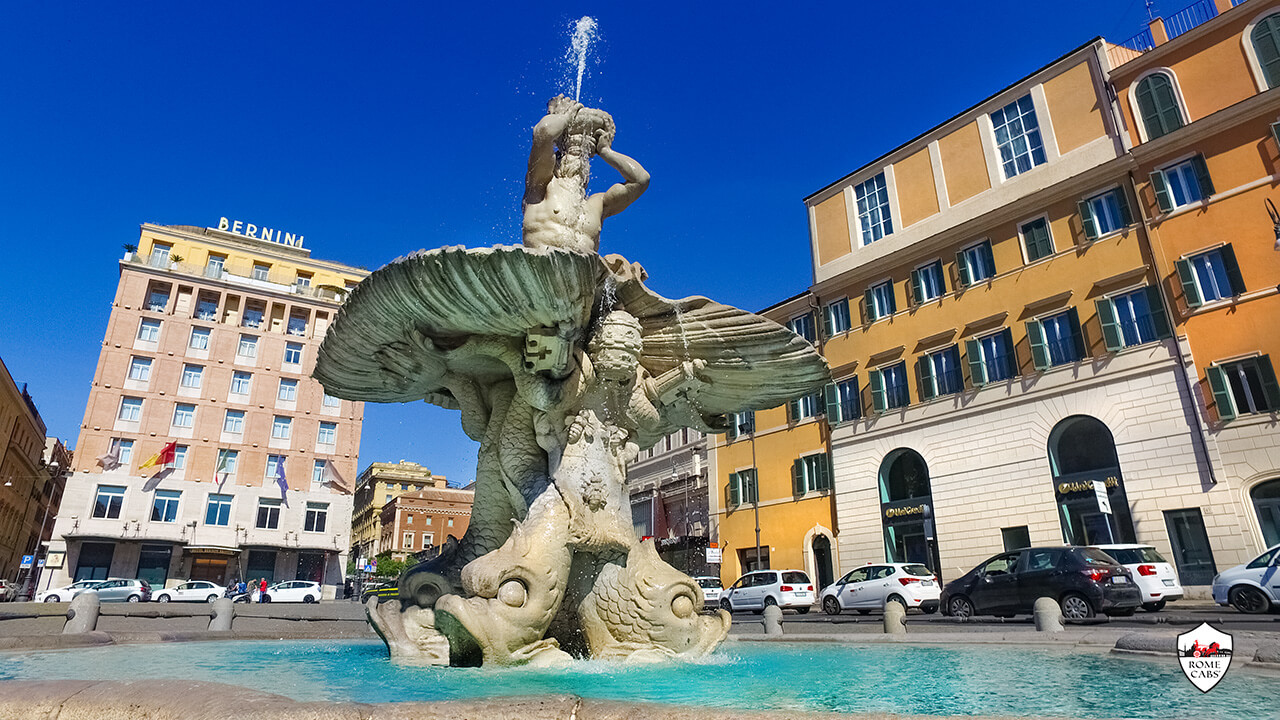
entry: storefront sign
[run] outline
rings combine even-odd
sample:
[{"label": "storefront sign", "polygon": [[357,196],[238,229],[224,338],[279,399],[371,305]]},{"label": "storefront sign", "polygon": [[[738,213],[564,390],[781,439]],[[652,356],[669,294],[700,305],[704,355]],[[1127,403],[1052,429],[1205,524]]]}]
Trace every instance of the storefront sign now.
[{"label": "storefront sign", "polygon": [[232,221],[225,217],[220,217],[217,229],[246,237],[273,242],[289,246],[301,248],[303,244],[304,236],[263,227],[239,220]]},{"label": "storefront sign", "polygon": [[1109,475],[1103,480],[1094,477],[1073,475],[1056,483],[1055,490],[1060,500],[1091,495],[1095,493],[1094,482],[1103,482],[1108,491],[1113,491],[1120,486],[1119,476]]},{"label": "storefront sign", "polygon": [[890,503],[882,503],[882,518],[885,523],[890,524],[909,522],[921,522],[932,517],[931,508],[927,503],[918,498]]}]

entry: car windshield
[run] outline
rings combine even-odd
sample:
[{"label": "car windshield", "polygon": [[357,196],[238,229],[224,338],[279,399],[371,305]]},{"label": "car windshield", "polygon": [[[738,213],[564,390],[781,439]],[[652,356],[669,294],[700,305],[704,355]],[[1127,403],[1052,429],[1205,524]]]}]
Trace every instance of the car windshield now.
[{"label": "car windshield", "polygon": [[717,578],[704,577],[695,579],[701,588],[714,589],[722,587],[720,580]]},{"label": "car windshield", "polygon": [[1116,560],[1106,552],[1093,548],[1079,548],[1076,553],[1077,557],[1086,565],[1092,565],[1105,566],[1117,564]]},{"label": "car windshield", "polygon": [[1120,549],[1111,548],[1104,550],[1105,553],[1115,559],[1121,564],[1164,563],[1168,562],[1152,547],[1140,547]]},{"label": "car windshield", "polygon": [[798,572],[784,572],[782,575],[782,581],[786,583],[792,583],[807,584],[810,582],[808,577],[804,573]]},{"label": "car windshield", "polygon": [[1278,552],[1280,552],[1280,546],[1277,546],[1264,553],[1255,559],[1246,566],[1248,568],[1255,568],[1264,567],[1270,564]]},{"label": "car windshield", "polygon": [[927,567],[921,564],[909,564],[902,567],[903,572],[909,575],[921,577],[927,577],[933,574]]}]

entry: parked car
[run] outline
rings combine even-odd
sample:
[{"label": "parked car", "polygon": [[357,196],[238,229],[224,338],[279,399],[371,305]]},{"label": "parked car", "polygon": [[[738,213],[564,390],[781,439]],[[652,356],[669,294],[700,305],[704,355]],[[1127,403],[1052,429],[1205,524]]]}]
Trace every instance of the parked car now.
[{"label": "parked car", "polygon": [[17,588],[6,579],[0,578],[0,602],[9,602],[16,599],[17,592]]},{"label": "parked car", "polygon": [[75,582],[69,585],[44,591],[36,596],[36,602],[54,602],[69,601],[81,593],[87,590],[95,587],[99,584],[106,581],[100,579],[98,580],[84,580]]},{"label": "parked car", "polygon": [[1229,605],[1241,612],[1251,614],[1267,613],[1280,602],[1280,545],[1272,547],[1249,562],[1231,568],[1216,575],[1212,582],[1213,600],[1220,605]]},{"label": "parked car", "polygon": [[1059,603],[1064,617],[1071,619],[1090,618],[1101,612],[1110,615],[1131,615],[1141,603],[1142,595],[1126,568],[1100,550],[1081,546],[1029,548],[1000,554],[987,560],[963,576],[947,584],[940,597],[944,614],[961,617],[986,614],[1010,617],[1019,613],[1030,613],[1036,600],[1041,597],[1051,597]]},{"label": "parked car", "polygon": [[808,613],[814,600],[814,588],[806,573],[796,570],[760,570],[745,574],[720,596],[720,607],[731,612],[747,609],[760,613],[766,607],[770,605],[794,609],[800,614]]},{"label": "parked car", "polygon": [[928,614],[936,612],[940,602],[940,589],[935,576],[926,566],[916,563],[892,563],[870,564],[853,570],[833,584],[824,589],[820,595],[819,604],[828,615],[836,615],[845,610],[854,610],[864,615],[874,610],[882,611],[888,602],[898,602],[906,608],[918,608]]},{"label": "parked car", "polygon": [[1142,596],[1142,608],[1149,612],[1155,612],[1163,609],[1168,602],[1176,601],[1183,598],[1184,592],[1174,568],[1155,548],[1148,545],[1132,544],[1111,544],[1094,546],[1116,560],[1130,571],[1131,577],[1140,589]]},{"label": "parked car", "polygon": [[137,579],[116,579],[112,578],[101,582],[90,590],[97,593],[101,602],[144,602],[150,600],[152,593],[150,585],[145,580]]},{"label": "parked car", "polygon": [[320,583],[309,581],[294,580],[284,582],[269,586],[267,591],[266,602],[292,602],[315,603],[319,601],[322,595]]},{"label": "parked car", "polygon": [[186,581],[173,588],[167,588],[155,593],[154,600],[164,603],[174,601],[199,602],[212,602],[225,594],[226,588],[208,581]]},{"label": "parked car", "polygon": [[697,576],[692,579],[699,585],[702,590],[704,601],[704,607],[714,607],[718,606],[723,589],[722,583],[718,577],[708,576]]}]

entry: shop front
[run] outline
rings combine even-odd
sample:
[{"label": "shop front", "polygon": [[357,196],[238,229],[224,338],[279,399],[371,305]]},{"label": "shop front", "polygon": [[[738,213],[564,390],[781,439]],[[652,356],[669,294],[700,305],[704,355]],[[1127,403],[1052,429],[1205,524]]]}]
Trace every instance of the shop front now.
[{"label": "shop front", "polygon": [[931,490],[927,466],[921,456],[913,450],[903,448],[889,453],[881,465],[879,484],[881,499],[881,513],[886,559],[890,562],[923,564],[936,574],[940,572]]},{"label": "shop front", "polygon": [[[1136,542],[1136,534],[1112,434],[1105,424],[1090,416],[1073,416],[1060,421],[1049,435],[1048,451],[1059,518],[1065,544],[1086,545]],[[1098,483],[1105,487],[1105,495],[1100,493]]]},{"label": "shop front", "polygon": [[187,579],[208,581],[225,586],[233,576],[240,577],[239,557],[240,551],[236,548],[213,546],[187,546],[185,550],[186,559],[189,563]]}]

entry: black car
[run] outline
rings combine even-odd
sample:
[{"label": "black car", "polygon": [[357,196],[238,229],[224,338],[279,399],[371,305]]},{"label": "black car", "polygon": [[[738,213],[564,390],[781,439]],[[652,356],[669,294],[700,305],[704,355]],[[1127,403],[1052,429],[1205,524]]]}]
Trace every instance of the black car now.
[{"label": "black car", "polygon": [[1070,619],[1090,618],[1101,612],[1110,615],[1131,615],[1140,604],[1142,597],[1128,570],[1102,551],[1089,547],[1067,546],[1031,548],[1003,553],[987,560],[963,576],[947,584],[941,594],[940,602],[944,614],[959,617],[978,615],[1010,616],[1032,612],[1035,601],[1041,597],[1050,597],[1059,603],[1064,617]]}]

